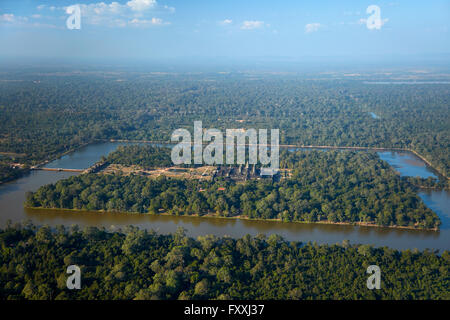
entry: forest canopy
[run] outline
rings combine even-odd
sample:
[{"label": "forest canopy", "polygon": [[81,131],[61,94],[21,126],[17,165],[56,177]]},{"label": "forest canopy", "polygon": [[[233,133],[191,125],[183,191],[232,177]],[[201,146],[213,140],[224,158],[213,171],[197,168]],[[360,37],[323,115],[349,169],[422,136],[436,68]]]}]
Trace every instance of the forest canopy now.
[{"label": "forest canopy", "polygon": [[278,219],[284,221],[364,223],[386,226],[404,226],[422,228],[437,228],[440,223],[438,216],[423,203],[416,193],[416,188],[407,180],[400,177],[374,152],[332,151],[305,151],[287,152],[281,154],[281,167],[291,169],[292,177],[278,181],[270,179],[250,180],[243,183],[239,183],[220,178],[210,181],[190,179],[173,179],[165,177],[152,178],[136,175],[126,176],[119,174],[85,174],[68,178],[40,188],[34,193],[28,193],[25,205],[31,207],[56,208],[131,212],[156,214],[165,213],[180,215],[198,215],[213,214],[226,217],[240,216],[257,219]]},{"label": "forest canopy", "polygon": [[167,147],[157,147],[150,145],[128,145],[124,146],[120,146],[113,152],[109,154],[105,161],[109,164],[120,164],[126,166],[137,165],[143,168],[165,167],[169,167],[173,165],[171,158],[171,149]]},{"label": "forest canopy", "polygon": [[[423,156],[447,177],[450,173],[450,131],[449,102],[450,86],[445,84],[401,85],[372,85],[361,81],[339,80],[306,80],[299,77],[259,76],[255,81],[248,81],[247,74],[215,75],[206,74],[190,75],[150,75],[139,77],[123,74],[126,81],[118,82],[100,75],[70,74],[63,77],[49,74],[38,84],[31,81],[35,75],[22,74],[9,76],[26,80],[0,83],[0,151],[13,152],[27,155],[22,161],[32,165],[54,158],[65,152],[100,139],[124,139],[169,141],[172,132],[178,128],[192,129],[193,121],[202,120],[205,128],[279,128],[281,144],[388,147],[405,148],[414,150]],[[377,114],[378,118],[370,117],[370,112]]]},{"label": "forest canopy", "polygon": [[[399,251],[387,248],[375,248],[369,245],[352,245],[347,241],[334,245],[319,245],[311,243],[286,242],[278,235],[252,237],[248,235],[238,239],[201,236],[196,239],[189,238],[181,228],[171,235],[161,235],[129,226],[125,231],[109,232],[92,227],[88,227],[81,231],[76,225],[69,229],[60,226],[53,230],[46,226],[38,228],[32,225],[6,227],[0,230],[0,299],[38,299],[55,300],[78,299],[82,300],[105,299],[288,299],[296,300],[305,299],[419,299],[448,300],[450,254],[445,250],[440,256],[436,252],[411,250]],[[81,268],[81,290],[68,290],[66,286],[67,267],[74,264]],[[381,270],[381,290],[369,290],[366,286],[368,265],[378,265]]]}]

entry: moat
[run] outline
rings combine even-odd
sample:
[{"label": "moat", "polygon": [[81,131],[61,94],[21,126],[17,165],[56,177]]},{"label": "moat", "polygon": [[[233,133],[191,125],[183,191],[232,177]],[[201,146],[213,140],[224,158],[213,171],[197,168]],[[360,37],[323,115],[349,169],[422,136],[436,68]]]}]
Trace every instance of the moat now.
[{"label": "moat", "polygon": [[[62,225],[69,226],[74,225],[103,227],[109,230],[116,230],[131,225],[154,230],[161,233],[167,233],[174,232],[179,226],[184,227],[189,235],[195,237],[199,235],[212,234],[219,236],[241,237],[247,234],[254,235],[261,233],[268,235],[275,233],[283,236],[286,240],[307,242],[312,241],[331,244],[348,240],[352,243],[372,244],[376,246],[387,246],[399,249],[429,249],[450,250],[450,192],[441,190],[422,190],[418,193],[424,203],[438,214],[442,222],[440,231],[413,230],[345,225],[336,225],[243,220],[235,219],[208,218],[181,216],[173,216],[120,213],[104,213],[25,209],[23,205],[26,191],[36,191],[40,186],[81,173],[76,172],[32,171],[18,180],[0,185],[0,224],[3,228],[9,219],[14,223],[29,220],[38,225],[47,224],[51,226]],[[46,165],[47,168],[58,168],[85,169],[124,143],[118,142],[106,142],[86,146]],[[400,152],[388,152],[384,151],[378,153],[381,159],[386,161],[402,175],[411,175],[425,177],[436,175],[421,160],[413,155]]]}]

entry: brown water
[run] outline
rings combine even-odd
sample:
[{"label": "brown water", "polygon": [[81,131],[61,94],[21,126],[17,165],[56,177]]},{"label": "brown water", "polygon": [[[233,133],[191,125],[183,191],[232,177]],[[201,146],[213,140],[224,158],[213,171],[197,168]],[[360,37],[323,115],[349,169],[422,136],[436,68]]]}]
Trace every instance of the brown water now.
[{"label": "brown water", "polygon": [[[154,230],[161,233],[167,233],[174,232],[180,226],[185,228],[190,236],[210,234],[221,236],[241,237],[247,234],[254,235],[261,233],[268,235],[276,233],[291,241],[300,241],[304,242],[313,241],[332,244],[348,240],[352,243],[372,244],[376,246],[387,246],[399,249],[428,248],[446,250],[450,249],[450,220],[449,206],[450,193],[443,191],[423,191],[420,195],[425,202],[429,206],[439,214],[443,222],[442,230],[438,232],[371,227],[313,224],[291,223],[229,219],[174,216],[159,216],[139,214],[117,213],[103,213],[24,209],[25,191],[34,191],[43,185],[63,179],[79,173],[61,172],[34,171],[18,180],[0,186],[0,226],[4,226],[8,220],[19,222],[30,220],[35,224],[55,226],[62,224],[68,226],[72,225],[105,227],[110,230],[116,230],[131,225]],[[120,144],[109,143],[88,146],[79,150],[75,153],[58,160],[57,167],[66,168],[84,168],[86,163],[91,164],[98,160],[100,156],[113,150]],[[83,161],[83,167],[77,161]]]}]

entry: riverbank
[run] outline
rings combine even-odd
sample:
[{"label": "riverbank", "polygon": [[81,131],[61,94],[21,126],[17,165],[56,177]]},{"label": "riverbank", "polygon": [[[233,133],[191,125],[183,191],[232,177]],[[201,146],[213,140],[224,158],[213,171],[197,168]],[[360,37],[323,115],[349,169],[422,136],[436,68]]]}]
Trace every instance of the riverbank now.
[{"label": "riverbank", "polygon": [[0,185],[17,180],[18,179],[19,179],[29,172],[31,170],[28,168],[22,168],[18,173],[13,176],[9,176],[5,178],[0,180]]},{"label": "riverbank", "polygon": [[[74,169],[56,168],[51,168],[47,169],[43,168],[47,164],[60,158],[66,155],[76,152],[80,149],[95,142],[88,142],[76,147],[70,149],[60,154],[57,154],[53,157],[37,164],[33,166],[27,166],[21,169],[20,175],[10,178],[0,180],[0,185],[5,183],[14,181],[20,178],[34,170],[60,171],[77,172],[82,172],[83,170]],[[25,166],[25,164],[20,164],[21,166]]]},{"label": "riverbank", "polygon": [[[334,222],[326,220],[327,221],[284,221],[279,218],[271,219],[251,218],[244,216],[239,215],[237,216],[228,217],[220,216],[216,214],[208,214],[202,215],[194,214],[196,215],[189,215],[201,218],[208,218],[231,219],[236,219],[254,221],[264,221],[286,223],[292,223],[315,224],[335,225],[356,226],[372,227],[385,228],[401,229],[412,230],[435,231],[439,231],[439,228],[422,228],[406,226],[388,226],[378,225],[374,223],[362,222]],[[167,214],[163,213],[162,215],[172,216],[171,214]]]},{"label": "riverbank", "polygon": [[448,187],[441,187],[425,186],[412,184],[417,190],[415,191],[426,190],[444,191],[450,191],[450,188]]},{"label": "riverbank", "polygon": [[[430,190],[420,195],[427,206],[437,213],[442,223],[439,227],[439,232],[420,229],[412,229],[381,227],[367,227],[348,224],[308,223],[304,222],[290,223],[281,223],[274,221],[211,217],[203,219],[199,217],[155,214],[133,214],[109,212],[94,212],[90,213],[71,210],[62,211],[41,209],[37,210],[24,208],[25,197],[26,191],[35,191],[41,186],[55,183],[60,180],[79,175],[78,173],[64,172],[32,171],[20,179],[0,185],[0,226],[5,226],[9,220],[13,223],[30,221],[36,225],[47,225],[53,228],[62,225],[69,228],[73,225],[77,225],[81,228],[92,226],[109,230],[113,226],[114,230],[123,229],[130,225],[138,227],[144,230],[154,230],[161,234],[167,234],[175,232],[177,228],[182,227],[187,230],[187,234],[195,238],[199,236],[212,235],[223,237],[241,238],[248,234],[252,236],[277,234],[289,241],[299,241],[303,242],[314,241],[320,244],[333,244],[348,240],[352,243],[366,244],[381,247],[385,246],[399,250],[415,249],[424,250],[428,248],[442,251],[449,250],[450,238],[450,202],[450,193],[437,192]],[[84,148],[74,157],[65,158],[63,164],[53,165],[73,168],[80,167],[80,160],[87,157],[98,160],[101,155],[115,147],[108,144],[108,148],[99,146]]]},{"label": "riverbank", "polygon": [[55,155],[55,156],[50,159],[48,159],[31,167],[30,166],[30,170],[37,169],[42,167],[51,162],[61,158],[65,156],[75,152],[82,148],[92,144],[96,142],[94,141],[90,141],[92,142],[87,142],[83,144],[76,147],[74,147],[60,154]]},{"label": "riverbank", "polygon": [[450,177],[447,177],[446,175],[436,168],[426,159],[418,153],[415,151],[410,149],[406,149],[407,151],[415,155],[416,156],[428,165],[428,167],[429,167],[436,172],[443,178],[450,180]]},{"label": "riverbank", "polygon": [[[315,145],[306,145],[284,144],[280,144],[279,148],[293,148],[316,149],[346,150],[359,150],[382,151],[390,151],[410,153],[417,157],[421,160],[442,179],[449,180],[450,178],[436,168],[425,158],[415,151],[407,148],[395,148],[373,147],[349,146],[337,146]],[[126,143],[134,143],[157,144],[172,145],[175,143],[168,141],[138,140],[115,139],[96,139],[91,141],[70,149],[64,152],[42,162],[26,170],[25,174],[33,169],[41,168],[51,162],[78,151],[82,148],[93,144],[97,142]],[[16,178],[6,181],[0,181],[0,184],[18,179]],[[208,144],[207,142],[203,142],[204,146]]]},{"label": "riverbank", "polygon": [[374,223],[362,222],[343,222],[321,221],[284,221],[278,218],[273,219],[251,218],[242,215],[227,217],[210,213],[203,215],[196,214],[190,215],[177,215],[166,213],[143,213],[127,211],[123,212],[117,211],[95,210],[85,210],[62,208],[56,208],[36,207],[24,206],[25,209],[40,210],[62,211],[84,213],[102,214],[106,213],[119,214],[146,215],[176,217],[194,217],[196,218],[237,220],[250,221],[270,222],[285,223],[316,224],[327,225],[357,226],[368,227],[383,228],[396,229],[439,232],[439,228],[427,228],[407,226],[388,226],[378,225]]}]

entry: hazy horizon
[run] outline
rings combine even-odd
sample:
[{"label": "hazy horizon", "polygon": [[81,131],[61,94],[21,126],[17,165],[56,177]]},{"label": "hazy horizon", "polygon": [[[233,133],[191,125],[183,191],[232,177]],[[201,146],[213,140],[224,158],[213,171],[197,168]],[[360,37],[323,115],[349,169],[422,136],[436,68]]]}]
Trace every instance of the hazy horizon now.
[{"label": "hazy horizon", "polygon": [[[312,2],[284,1],[275,3],[270,1],[228,1],[224,2],[164,0],[122,0],[118,1],[82,0],[38,0],[3,0],[0,4],[0,58],[4,61],[39,61],[89,63],[117,63],[130,64],[139,63],[212,64],[279,63],[375,64],[436,63],[444,64],[450,62],[450,37],[449,32],[450,2],[443,0],[435,0],[424,3],[420,1],[330,1]],[[69,7],[75,5],[80,8],[79,29],[68,29],[67,22],[72,15]],[[370,7],[379,8],[378,17]]]}]

